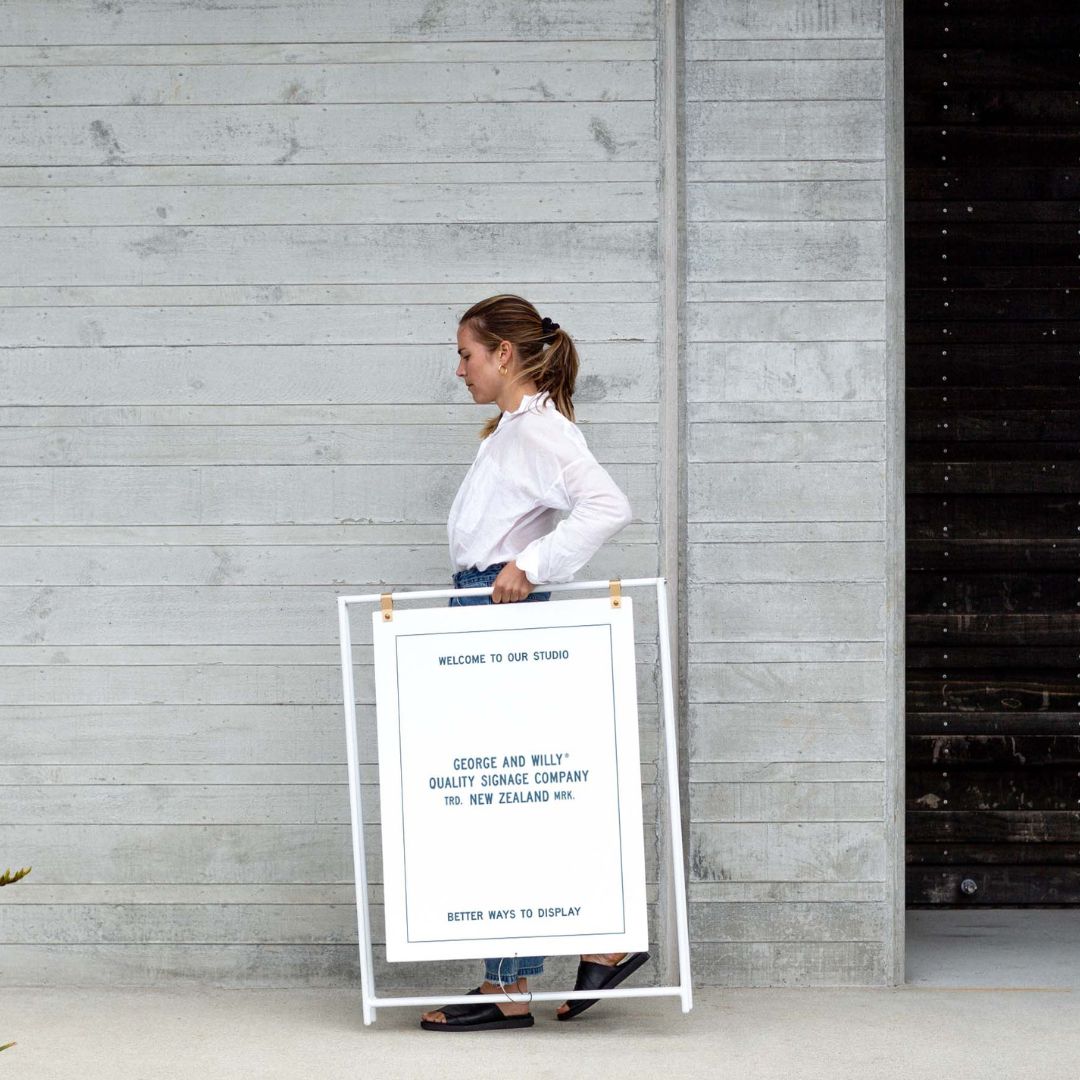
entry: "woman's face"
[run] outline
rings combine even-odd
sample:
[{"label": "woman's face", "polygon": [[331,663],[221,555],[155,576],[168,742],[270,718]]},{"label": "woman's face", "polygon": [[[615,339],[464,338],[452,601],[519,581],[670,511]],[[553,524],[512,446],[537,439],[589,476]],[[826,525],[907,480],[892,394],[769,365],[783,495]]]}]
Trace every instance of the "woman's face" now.
[{"label": "woman's face", "polygon": [[459,361],[456,372],[457,376],[463,379],[476,404],[493,404],[507,383],[507,377],[498,372],[500,364],[505,364],[508,369],[508,375],[512,372],[510,344],[504,341],[494,350],[489,352],[472,334],[471,329],[466,325],[460,326],[457,333]]}]

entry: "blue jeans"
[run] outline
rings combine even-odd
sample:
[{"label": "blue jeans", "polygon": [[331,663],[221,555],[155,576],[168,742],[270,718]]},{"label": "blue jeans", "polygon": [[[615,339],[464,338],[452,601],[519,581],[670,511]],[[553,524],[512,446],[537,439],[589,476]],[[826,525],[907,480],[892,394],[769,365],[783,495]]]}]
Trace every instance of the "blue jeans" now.
[{"label": "blue jeans", "polygon": [[[544,967],[544,956],[485,958],[485,981],[503,985],[515,983],[519,978],[542,974]],[[506,563],[496,563],[482,570],[472,567],[454,574],[454,588],[470,588],[491,586]],[[464,606],[493,603],[490,596],[471,596],[467,597],[450,597],[449,606]],[[532,591],[524,601],[545,601],[550,599],[551,592]]]}]

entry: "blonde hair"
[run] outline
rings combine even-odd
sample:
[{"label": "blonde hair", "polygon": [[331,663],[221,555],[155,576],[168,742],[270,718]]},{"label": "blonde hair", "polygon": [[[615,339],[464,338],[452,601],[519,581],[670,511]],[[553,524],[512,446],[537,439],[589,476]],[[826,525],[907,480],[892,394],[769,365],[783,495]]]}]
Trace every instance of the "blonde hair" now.
[{"label": "blonde hair", "polygon": [[[577,350],[569,334],[559,326],[547,331],[535,306],[520,296],[513,294],[498,294],[480,301],[468,309],[459,320],[459,326],[468,325],[473,335],[488,351],[492,351],[504,340],[512,343],[521,367],[514,381],[532,380],[540,391],[547,391],[555,407],[570,420],[574,421],[572,396],[579,365]],[[495,430],[502,416],[502,412],[485,422],[479,437],[484,439]]]}]

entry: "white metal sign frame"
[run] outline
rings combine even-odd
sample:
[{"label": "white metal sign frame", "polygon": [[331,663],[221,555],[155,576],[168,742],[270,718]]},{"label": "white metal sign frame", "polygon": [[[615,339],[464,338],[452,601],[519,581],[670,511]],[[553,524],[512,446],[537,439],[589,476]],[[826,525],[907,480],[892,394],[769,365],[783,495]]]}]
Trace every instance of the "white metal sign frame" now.
[{"label": "white metal sign frame", "polygon": [[[391,602],[491,595],[493,586],[462,589],[418,590],[337,597],[338,608],[356,896],[363,1018],[365,1025],[373,1024],[377,1008],[431,1006],[445,1004],[475,1004],[476,996],[460,995],[378,997],[376,992],[363,827],[349,604],[378,604],[388,597]],[[526,1002],[629,997],[679,996],[684,1014],[692,1008],[689,941],[678,776],[677,742],[671,664],[666,578],[658,577],[617,580],[621,588],[653,586],[656,593],[661,674],[667,805],[668,850],[671,857],[668,884],[669,906],[675,909],[679,976],[676,985],[598,990],[507,993],[509,1000]],[[608,590],[613,582],[603,580],[538,586],[546,591]]]}]

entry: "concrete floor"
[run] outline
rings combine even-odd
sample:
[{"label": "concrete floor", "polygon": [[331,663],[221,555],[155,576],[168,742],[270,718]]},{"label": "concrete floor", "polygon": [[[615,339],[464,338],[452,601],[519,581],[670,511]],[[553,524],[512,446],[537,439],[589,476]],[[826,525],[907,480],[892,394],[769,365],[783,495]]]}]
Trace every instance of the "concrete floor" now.
[{"label": "concrete floor", "polygon": [[1079,912],[995,912],[909,913],[911,984],[898,988],[696,990],[694,1011],[685,1016],[674,999],[637,999],[603,1002],[570,1024],[554,1022],[550,1003],[535,1004],[536,1026],[523,1031],[445,1035],[420,1031],[415,1010],[383,1009],[374,1027],[364,1028],[356,990],[227,990],[186,986],[170,988],[0,988],[0,1042],[17,1041],[0,1055],[4,1076],[45,1080],[349,1080],[493,1078],[507,1073],[533,1080],[732,1078],[736,1080],[968,1080],[1077,1080],[1080,1074]]},{"label": "concrete floor", "polygon": [[[1069,989],[1080,990],[1080,909],[1002,909],[987,908],[950,911],[908,910],[906,921],[906,981],[914,987]],[[1080,1066],[1075,1075],[1080,1078]]]}]

